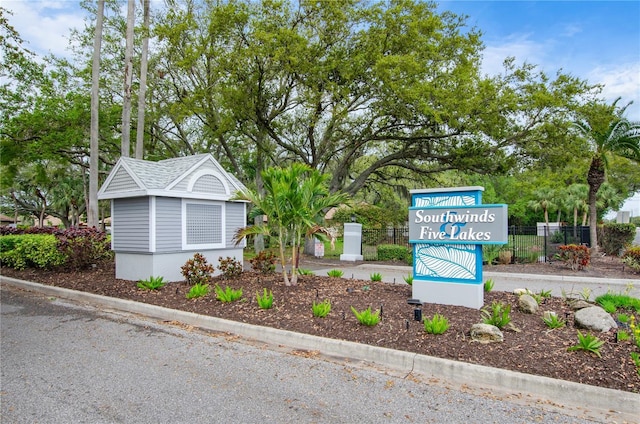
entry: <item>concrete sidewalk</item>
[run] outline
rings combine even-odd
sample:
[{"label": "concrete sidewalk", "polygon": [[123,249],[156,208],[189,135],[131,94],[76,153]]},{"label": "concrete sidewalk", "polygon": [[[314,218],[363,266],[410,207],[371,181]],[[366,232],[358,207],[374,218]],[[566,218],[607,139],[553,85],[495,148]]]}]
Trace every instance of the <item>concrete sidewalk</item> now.
[{"label": "concrete sidewalk", "polygon": [[[619,293],[625,292],[632,296],[640,298],[640,279],[615,279],[572,276],[542,275],[483,271],[483,281],[490,279],[494,281],[494,290],[511,292],[516,289],[525,288],[535,292],[551,290],[552,295],[559,297],[565,295],[576,297],[581,297],[589,293],[591,301],[597,296],[610,292]],[[344,262],[338,263],[329,267],[326,262],[307,260],[304,264],[303,268],[311,270],[318,276],[326,276],[331,269],[338,269],[344,272],[343,278],[349,279],[370,280],[373,273],[379,273],[382,277],[382,281],[392,283],[404,284],[404,277],[412,274],[413,270],[411,266],[397,266],[377,264]]]}]

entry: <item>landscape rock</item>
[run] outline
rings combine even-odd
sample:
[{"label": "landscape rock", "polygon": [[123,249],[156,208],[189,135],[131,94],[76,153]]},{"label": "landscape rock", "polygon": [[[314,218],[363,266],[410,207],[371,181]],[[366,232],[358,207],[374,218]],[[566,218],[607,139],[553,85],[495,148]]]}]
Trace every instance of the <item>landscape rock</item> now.
[{"label": "landscape rock", "polygon": [[577,327],[595,331],[605,332],[610,330],[612,328],[616,328],[618,327],[614,319],[603,308],[596,306],[593,306],[581,309],[576,312],[574,317],[575,323]]},{"label": "landscape rock", "polygon": [[484,343],[503,342],[504,338],[503,334],[498,327],[488,324],[481,323],[477,323],[472,326],[470,332],[472,340],[477,342]]},{"label": "landscape rock", "polygon": [[591,307],[594,305],[590,303],[583,300],[574,300],[576,301],[570,302],[570,307],[574,310],[578,310]]},{"label": "landscape rock", "polygon": [[524,294],[519,297],[519,307],[522,312],[530,314],[537,313],[539,306],[535,298],[528,294]]}]

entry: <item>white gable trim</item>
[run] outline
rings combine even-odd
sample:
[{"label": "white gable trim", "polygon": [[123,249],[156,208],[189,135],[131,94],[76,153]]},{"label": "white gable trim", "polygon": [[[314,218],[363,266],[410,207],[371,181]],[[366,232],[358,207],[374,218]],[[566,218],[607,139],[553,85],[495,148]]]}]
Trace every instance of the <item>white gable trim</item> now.
[{"label": "white gable trim", "polygon": [[121,192],[115,192],[109,193],[105,197],[105,192],[108,188],[120,169],[122,167],[138,186],[140,190],[144,190],[145,186],[135,173],[131,171],[131,170],[121,158],[120,158],[110,173],[98,192],[98,197],[100,200],[113,198],[116,197],[121,197]]},{"label": "white gable trim", "polygon": [[227,178],[217,172],[205,169],[203,169],[194,173],[188,183],[187,188],[187,192],[193,192],[193,188],[196,182],[202,177],[206,175],[210,175],[220,180],[225,190],[225,194],[230,195],[230,191]]},{"label": "white gable trim", "polygon": [[181,175],[177,177],[174,181],[168,184],[165,188],[167,191],[171,190],[178,184],[183,180],[190,174],[199,167],[205,162],[210,159],[213,160],[213,158],[209,153],[200,160]]}]

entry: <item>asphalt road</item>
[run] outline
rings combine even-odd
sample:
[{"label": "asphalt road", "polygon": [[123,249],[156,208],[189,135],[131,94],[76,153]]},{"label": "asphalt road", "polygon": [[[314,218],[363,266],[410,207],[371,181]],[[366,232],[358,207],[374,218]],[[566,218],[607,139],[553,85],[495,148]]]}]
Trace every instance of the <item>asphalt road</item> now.
[{"label": "asphalt road", "polygon": [[469,393],[453,384],[425,381],[413,376],[404,376],[285,349],[268,348],[228,335],[206,333],[182,326],[156,322],[132,315],[98,310],[91,307],[23,291],[3,284],[1,292],[0,398],[2,423],[262,423],[521,423],[585,423],[579,411],[570,411],[568,415],[549,410],[544,406],[526,404],[526,399],[501,399],[491,394]]}]

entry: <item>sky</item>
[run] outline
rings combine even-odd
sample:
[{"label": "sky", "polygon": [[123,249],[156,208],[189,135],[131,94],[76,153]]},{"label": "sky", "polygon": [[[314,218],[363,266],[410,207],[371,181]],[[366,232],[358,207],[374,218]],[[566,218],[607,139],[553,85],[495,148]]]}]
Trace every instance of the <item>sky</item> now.
[{"label": "sky", "polygon": [[[621,96],[620,106],[634,101],[625,114],[631,120],[640,121],[640,0],[614,1],[486,1],[452,0],[438,2],[439,11],[449,10],[459,15],[467,15],[467,25],[481,30],[484,46],[482,71],[490,75],[501,72],[504,59],[512,55],[518,63],[526,62],[537,66],[552,77],[559,70],[593,83],[604,85],[602,97],[610,103]],[[8,21],[19,33],[30,49],[41,55],[50,53],[60,56],[67,55],[69,28],[83,28],[85,11],[79,7],[79,0],[0,0],[0,6],[13,12]],[[152,0],[152,9],[163,4],[163,0]]]}]

